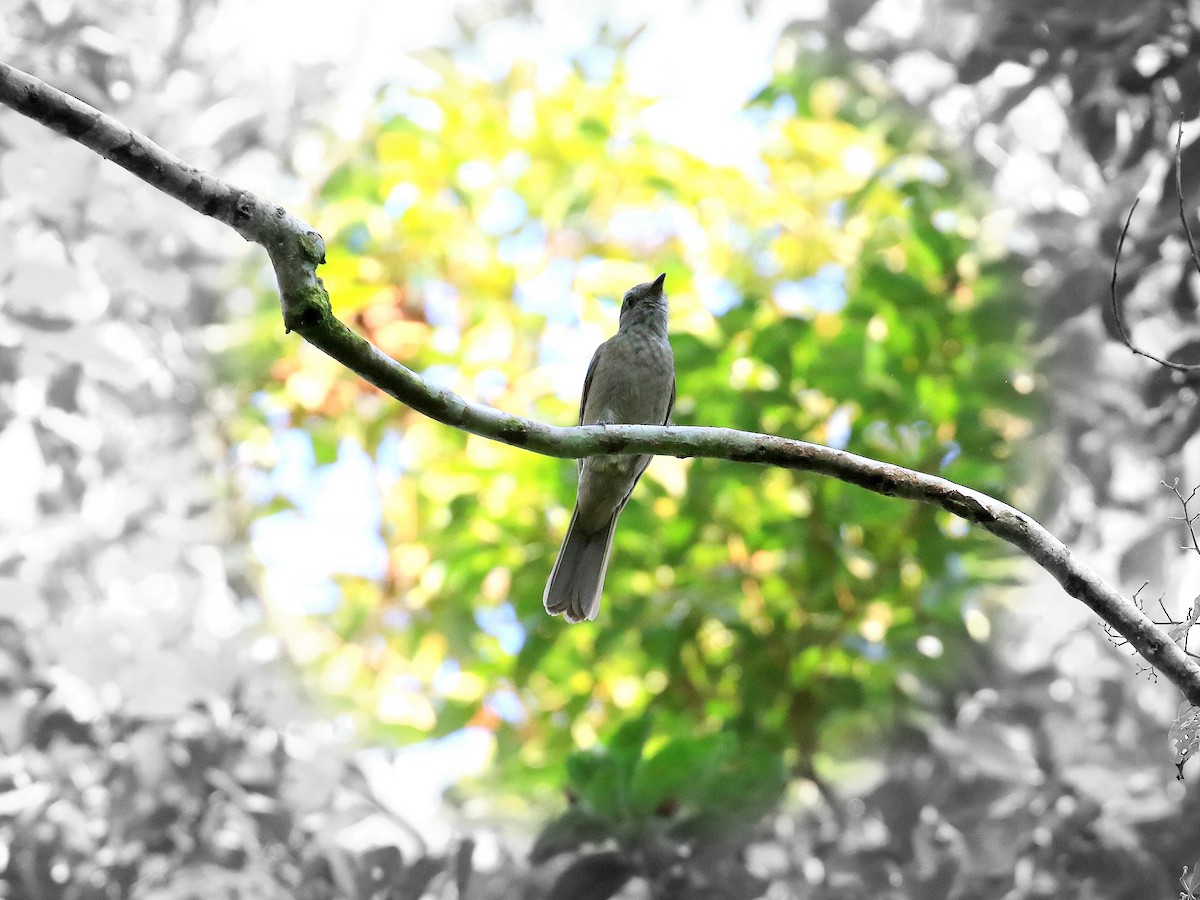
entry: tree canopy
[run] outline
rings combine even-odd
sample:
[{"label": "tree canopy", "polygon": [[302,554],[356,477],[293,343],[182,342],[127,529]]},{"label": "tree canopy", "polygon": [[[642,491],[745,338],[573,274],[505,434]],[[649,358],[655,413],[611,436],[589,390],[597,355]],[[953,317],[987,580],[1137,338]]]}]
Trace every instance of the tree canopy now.
[{"label": "tree canopy", "polygon": [[[381,94],[378,116],[325,179],[311,219],[329,242],[323,276],[337,312],[388,353],[472,398],[546,421],[571,421],[590,350],[615,326],[613,299],[652,271],[666,271],[678,375],[677,422],[722,425],[814,440],[938,474],[1005,496],[1014,483],[1013,457],[1033,409],[1013,273],[962,162],[893,97],[830,61],[780,75],[748,108],[762,138],[753,167],[719,166],[655,139],[637,123],[652,101],[629,91],[618,54],[610,71],[589,74],[581,65],[550,85],[523,65],[490,82],[432,56],[433,86],[420,90],[395,84]],[[962,663],[987,624],[977,596],[980,575],[1003,570],[1000,550],[942,512],[895,504],[841,483],[705,460],[656,458],[618,530],[601,622],[571,629],[544,616],[539,597],[573,498],[574,467],[454,432],[393,404],[315,352],[281,341],[273,297],[258,314],[255,338],[237,357],[251,403],[241,440],[260,447],[304,429],[318,464],[334,463],[350,439],[374,458],[385,496],[378,528],[389,553],[378,578],[341,573],[331,610],[307,617],[276,603],[277,620],[326,693],[361,713],[379,735],[406,742],[474,725],[493,731],[505,786],[558,785],[569,752],[650,716],[655,742],[717,733],[805,772],[828,750],[877,733],[877,725]],[[267,512],[292,504],[285,489],[272,495]]]}]

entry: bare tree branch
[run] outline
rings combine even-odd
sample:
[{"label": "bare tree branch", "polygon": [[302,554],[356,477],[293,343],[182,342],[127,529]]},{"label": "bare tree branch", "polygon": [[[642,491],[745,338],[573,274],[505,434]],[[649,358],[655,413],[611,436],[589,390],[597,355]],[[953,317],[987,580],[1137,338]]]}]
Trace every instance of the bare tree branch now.
[{"label": "bare tree branch", "polygon": [[1053,575],[1067,593],[1085,604],[1177,686],[1193,704],[1200,706],[1200,667],[1130,599],[1108,584],[1032,518],[1002,502],[948,480],[819,445],[774,436],[713,427],[623,426],[554,427],[477,404],[432,384],[375,348],[334,316],[316,269],[324,257],[323,240],[314,229],[277,207],[187,165],[142,136],[95,109],[25,73],[0,62],[0,102],[90,148],[155,187],[204,214],[225,223],[268,251],[280,288],[284,325],[395,399],[444,424],[540,454],[564,458],[631,452],[687,457],[704,457],[777,466],[832,477],[878,493],[935,505],[980,526],[1016,547]]},{"label": "bare tree branch", "polygon": [[[1168,368],[1183,372],[1200,371],[1200,364],[1184,364],[1161,358],[1144,351],[1133,344],[1131,336],[1124,319],[1124,312],[1118,300],[1116,291],[1119,263],[1124,244],[1129,231],[1133,215],[1141,198],[1136,198],[1130,209],[1123,227],[1120,233],[1114,257],[1110,289],[1111,307],[1121,341],[1134,353]],[[1175,152],[1176,186],[1180,218],[1194,267],[1200,273],[1200,257],[1187,219],[1181,172],[1181,145],[1183,129],[1182,117],[1179,123]]]},{"label": "bare tree branch", "polygon": [[1182,154],[1183,114],[1179,118],[1175,151],[1175,181],[1178,203],[1179,216],[1187,241],[1192,262],[1198,273],[1200,273],[1200,258],[1187,217],[1185,206],[1185,199],[1182,182]]}]

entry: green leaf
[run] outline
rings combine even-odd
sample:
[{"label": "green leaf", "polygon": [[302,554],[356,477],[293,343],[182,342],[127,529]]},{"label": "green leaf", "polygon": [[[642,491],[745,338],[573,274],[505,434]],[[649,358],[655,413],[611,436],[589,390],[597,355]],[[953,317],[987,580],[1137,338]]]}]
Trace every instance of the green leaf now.
[{"label": "green leaf", "polygon": [[672,833],[680,838],[702,839],[750,826],[782,801],[787,782],[787,775],[780,756],[769,748],[743,749],[734,760],[713,777],[700,809],[692,816],[685,819],[672,829]]},{"label": "green leaf", "polygon": [[603,753],[588,751],[571,753],[566,763],[569,786],[574,789],[584,812],[614,826],[622,819],[621,788],[621,778],[615,758]]},{"label": "green leaf", "polygon": [[641,757],[645,743],[650,734],[652,725],[651,719],[647,716],[621,725],[616,732],[606,743],[606,749],[616,763],[623,785],[627,785],[637,764]]},{"label": "green leaf", "polygon": [[630,791],[630,804],[635,815],[650,816],[668,806],[699,801],[706,795],[713,777],[721,767],[736,752],[736,741],[733,735],[725,733],[698,738],[680,738],[672,739],[651,756],[640,761],[633,775]]}]

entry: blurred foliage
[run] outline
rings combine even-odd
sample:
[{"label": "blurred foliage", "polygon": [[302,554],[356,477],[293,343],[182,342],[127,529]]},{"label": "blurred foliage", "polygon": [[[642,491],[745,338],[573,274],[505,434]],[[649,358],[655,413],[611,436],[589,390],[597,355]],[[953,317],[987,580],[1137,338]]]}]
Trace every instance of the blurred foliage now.
[{"label": "blurred foliage", "polygon": [[[747,869],[762,879],[790,886],[785,896],[837,900],[869,896],[942,900],[982,897],[1059,898],[1130,898],[1175,896],[1184,867],[1194,869],[1200,850],[1196,795],[1174,781],[1161,734],[1163,719],[1144,712],[1153,684],[1129,677],[1128,664],[1093,631],[1080,629],[1052,648],[1055,662],[1018,670],[998,662],[989,670],[987,687],[961,694],[954,713],[944,718],[917,718],[897,731],[878,755],[879,776],[862,794],[839,807],[810,802],[798,816],[779,818],[745,846]],[[1092,674],[1083,680],[1063,676],[1071,659],[1087,659]],[[1008,640],[998,642],[1000,651],[1014,648]]]},{"label": "blurred foliage", "polygon": [[[100,900],[104,898],[365,898],[379,895],[381,878],[392,896],[416,900],[427,888],[445,894],[457,891],[456,846],[426,846],[378,796],[392,789],[387,769],[368,777],[303,695],[250,598],[223,484],[227,449],[220,436],[205,330],[221,312],[229,261],[246,246],[236,236],[36,123],[0,108],[0,222],[7,244],[0,256],[0,816],[0,897],[22,900]],[[253,170],[256,153],[279,156],[269,132],[284,119],[294,129],[286,91],[248,90],[250,63],[235,65],[212,30],[219,5],[201,0],[127,0],[50,3],[0,2],[0,57],[139,127],[190,161],[238,178]],[[217,85],[210,66],[247,79]]]},{"label": "blurred foliage", "polygon": [[[653,721],[643,718],[622,724],[606,747],[572,753],[566,760],[569,807],[562,815],[546,823],[530,853],[530,862],[539,866],[563,853],[614,841],[618,849],[581,854],[556,880],[551,898],[582,896],[578,888],[589,884],[597,900],[609,897],[636,874],[650,883],[656,896],[684,895],[688,888],[711,880],[721,884],[726,896],[758,895],[767,883],[748,874],[736,861],[745,836],[780,800],[788,778],[777,755],[747,753],[733,734],[723,733],[702,737],[678,736],[656,743],[649,740]],[[685,873],[682,861],[695,860]]]},{"label": "blurred foliage", "polygon": [[[495,81],[481,80],[437,53],[428,55],[429,87],[393,86],[381,93],[378,116],[323,182],[313,218],[330,245],[323,275],[336,310],[389,354],[466,396],[547,421],[570,422],[589,355],[614,325],[613,297],[654,271],[666,271],[678,374],[677,423],[729,426],[813,440],[953,478],[1002,497],[1011,494],[1013,452],[1030,425],[1032,380],[1023,368],[1020,303],[976,193],[951,153],[878,85],[816,67],[781,74],[747,109],[762,135],[758,160],[742,169],[718,166],[656,140],[637,123],[651,103],[629,91],[618,46],[600,74],[583,63],[555,82],[522,65]],[[282,443],[308,433],[317,462],[335,464],[351,440],[379,458],[386,574],[341,576],[332,610],[311,614],[275,597],[275,619],[322,691],[363,714],[381,740],[413,741],[475,724],[495,732],[500,783],[529,802],[562,778],[562,761],[653,708],[656,739],[724,734],[756,746],[736,759],[783,758],[793,772],[810,772],[818,753],[877,735],[912,696],[950,681],[973,652],[964,614],[987,626],[972,597],[981,583],[1004,572],[997,544],[931,508],[896,503],[831,480],[710,460],[656,459],[621,521],[599,622],[570,629],[544,615],[539,598],[573,499],[574,467],[459,433],[396,406],[319,354],[281,336],[274,301],[266,302],[233,363],[249,398],[238,432],[241,456],[265,474],[251,482],[265,512],[289,517],[296,500],[280,477]]]},{"label": "blurred foliage", "polygon": [[[1156,0],[1132,10],[1117,3],[1059,2],[1037,6],[1018,0],[1002,0],[987,6],[950,0],[901,27],[882,2],[840,4],[819,27],[830,48],[854,48],[875,75],[896,85],[988,164],[979,170],[999,200],[1016,212],[1011,238],[1034,261],[1025,276],[1036,313],[1040,365],[1052,430],[1037,442],[1037,453],[1046,460],[1041,506],[1045,524],[1060,538],[1114,564],[1104,573],[1132,591],[1146,579],[1163,586],[1169,598],[1194,596],[1200,566],[1179,566],[1176,539],[1160,527],[1173,502],[1158,483],[1200,484],[1200,444],[1194,440],[1200,417],[1195,374],[1177,373],[1136,358],[1119,342],[1108,294],[1117,237],[1135,196],[1142,196],[1121,261],[1117,289],[1137,345],[1161,357],[1194,363],[1200,334],[1200,277],[1194,272],[1180,223],[1174,154],[1178,124],[1185,121],[1182,154],[1183,205],[1193,224],[1200,201],[1200,143],[1196,129],[1200,78],[1200,11],[1194,3]],[[797,22],[794,33],[810,33],[815,23]]]},{"label": "blurred foliage", "polygon": [[[778,897],[835,900],[876,896],[905,900],[962,900],[977,897],[1052,898],[1130,898],[1171,896],[1184,865],[1194,869],[1200,843],[1197,795],[1173,780],[1161,717],[1145,713],[1151,683],[1129,677],[1127,662],[1093,630],[1080,629],[1051,648],[1054,661],[1020,669],[1004,664],[1004,651],[989,665],[985,687],[961,690],[949,714],[916,716],[891,732],[887,743],[864,755],[872,770],[850,795],[804,779],[794,784],[784,811],[747,829],[731,818],[728,828],[690,834],[671,828],[662,808],[646,828],[604,829],[583,791],[561,817],[547,824],[530,857],[541,865],[583,840],[586,849],[559,872],[565,898],[586,874],[607,889],[641,879],[646,891],[621,896],[720,899]],[[604,768],[634,772],[629,784],[662,753],[689,755],[704,739],[684,739],[678,747],[628,763],[638,733],[635,726],[622,729],[622,748],[592,759],[588,768],[571,761],[572,784],[591,783]],[[1089,678],[1065,678],[1063,660],[1087,659]],[[997,641],[1001,652],[1035,637],[1027,634]]]},{"label": "blurred foliage", "polygon": [[[337,750],[285,732],[266,719],[281,712],[280,698],[263,696],[261,688],[237,685],[224,702],[205,691],[208,702],[174,703],[169,713],[140,716],[131,703],[99,711],[89,687],[68,675],[32,668],[17,631],[8,627],[2,656],[7,677],[0,698],[0,715],[9,752],[0,766],[0,835],[3,896],[36,898],[181,897],[211,896],[300,898],[307,900],[374,897],[385,886],[391,897],[417,899],[436,877],[444,883],[449,861],[424,850]],[[353,829],[373,820],[374,843],[348,840]],[[211,669],[230,671],[227,660]]]}]

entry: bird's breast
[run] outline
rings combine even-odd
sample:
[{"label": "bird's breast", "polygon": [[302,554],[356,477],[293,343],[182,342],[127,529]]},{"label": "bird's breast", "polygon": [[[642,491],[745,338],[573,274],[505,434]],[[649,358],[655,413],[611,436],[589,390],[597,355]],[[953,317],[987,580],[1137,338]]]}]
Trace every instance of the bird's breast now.
[{"label": "bird's breast", "polygon": [[674,377],[673,357],[669,343],[661,337],[636,333],[621,332],[603,345],[596,360],[583,417],[584,424],[603,422],[626,424],[661,424],[666,418]]}]

